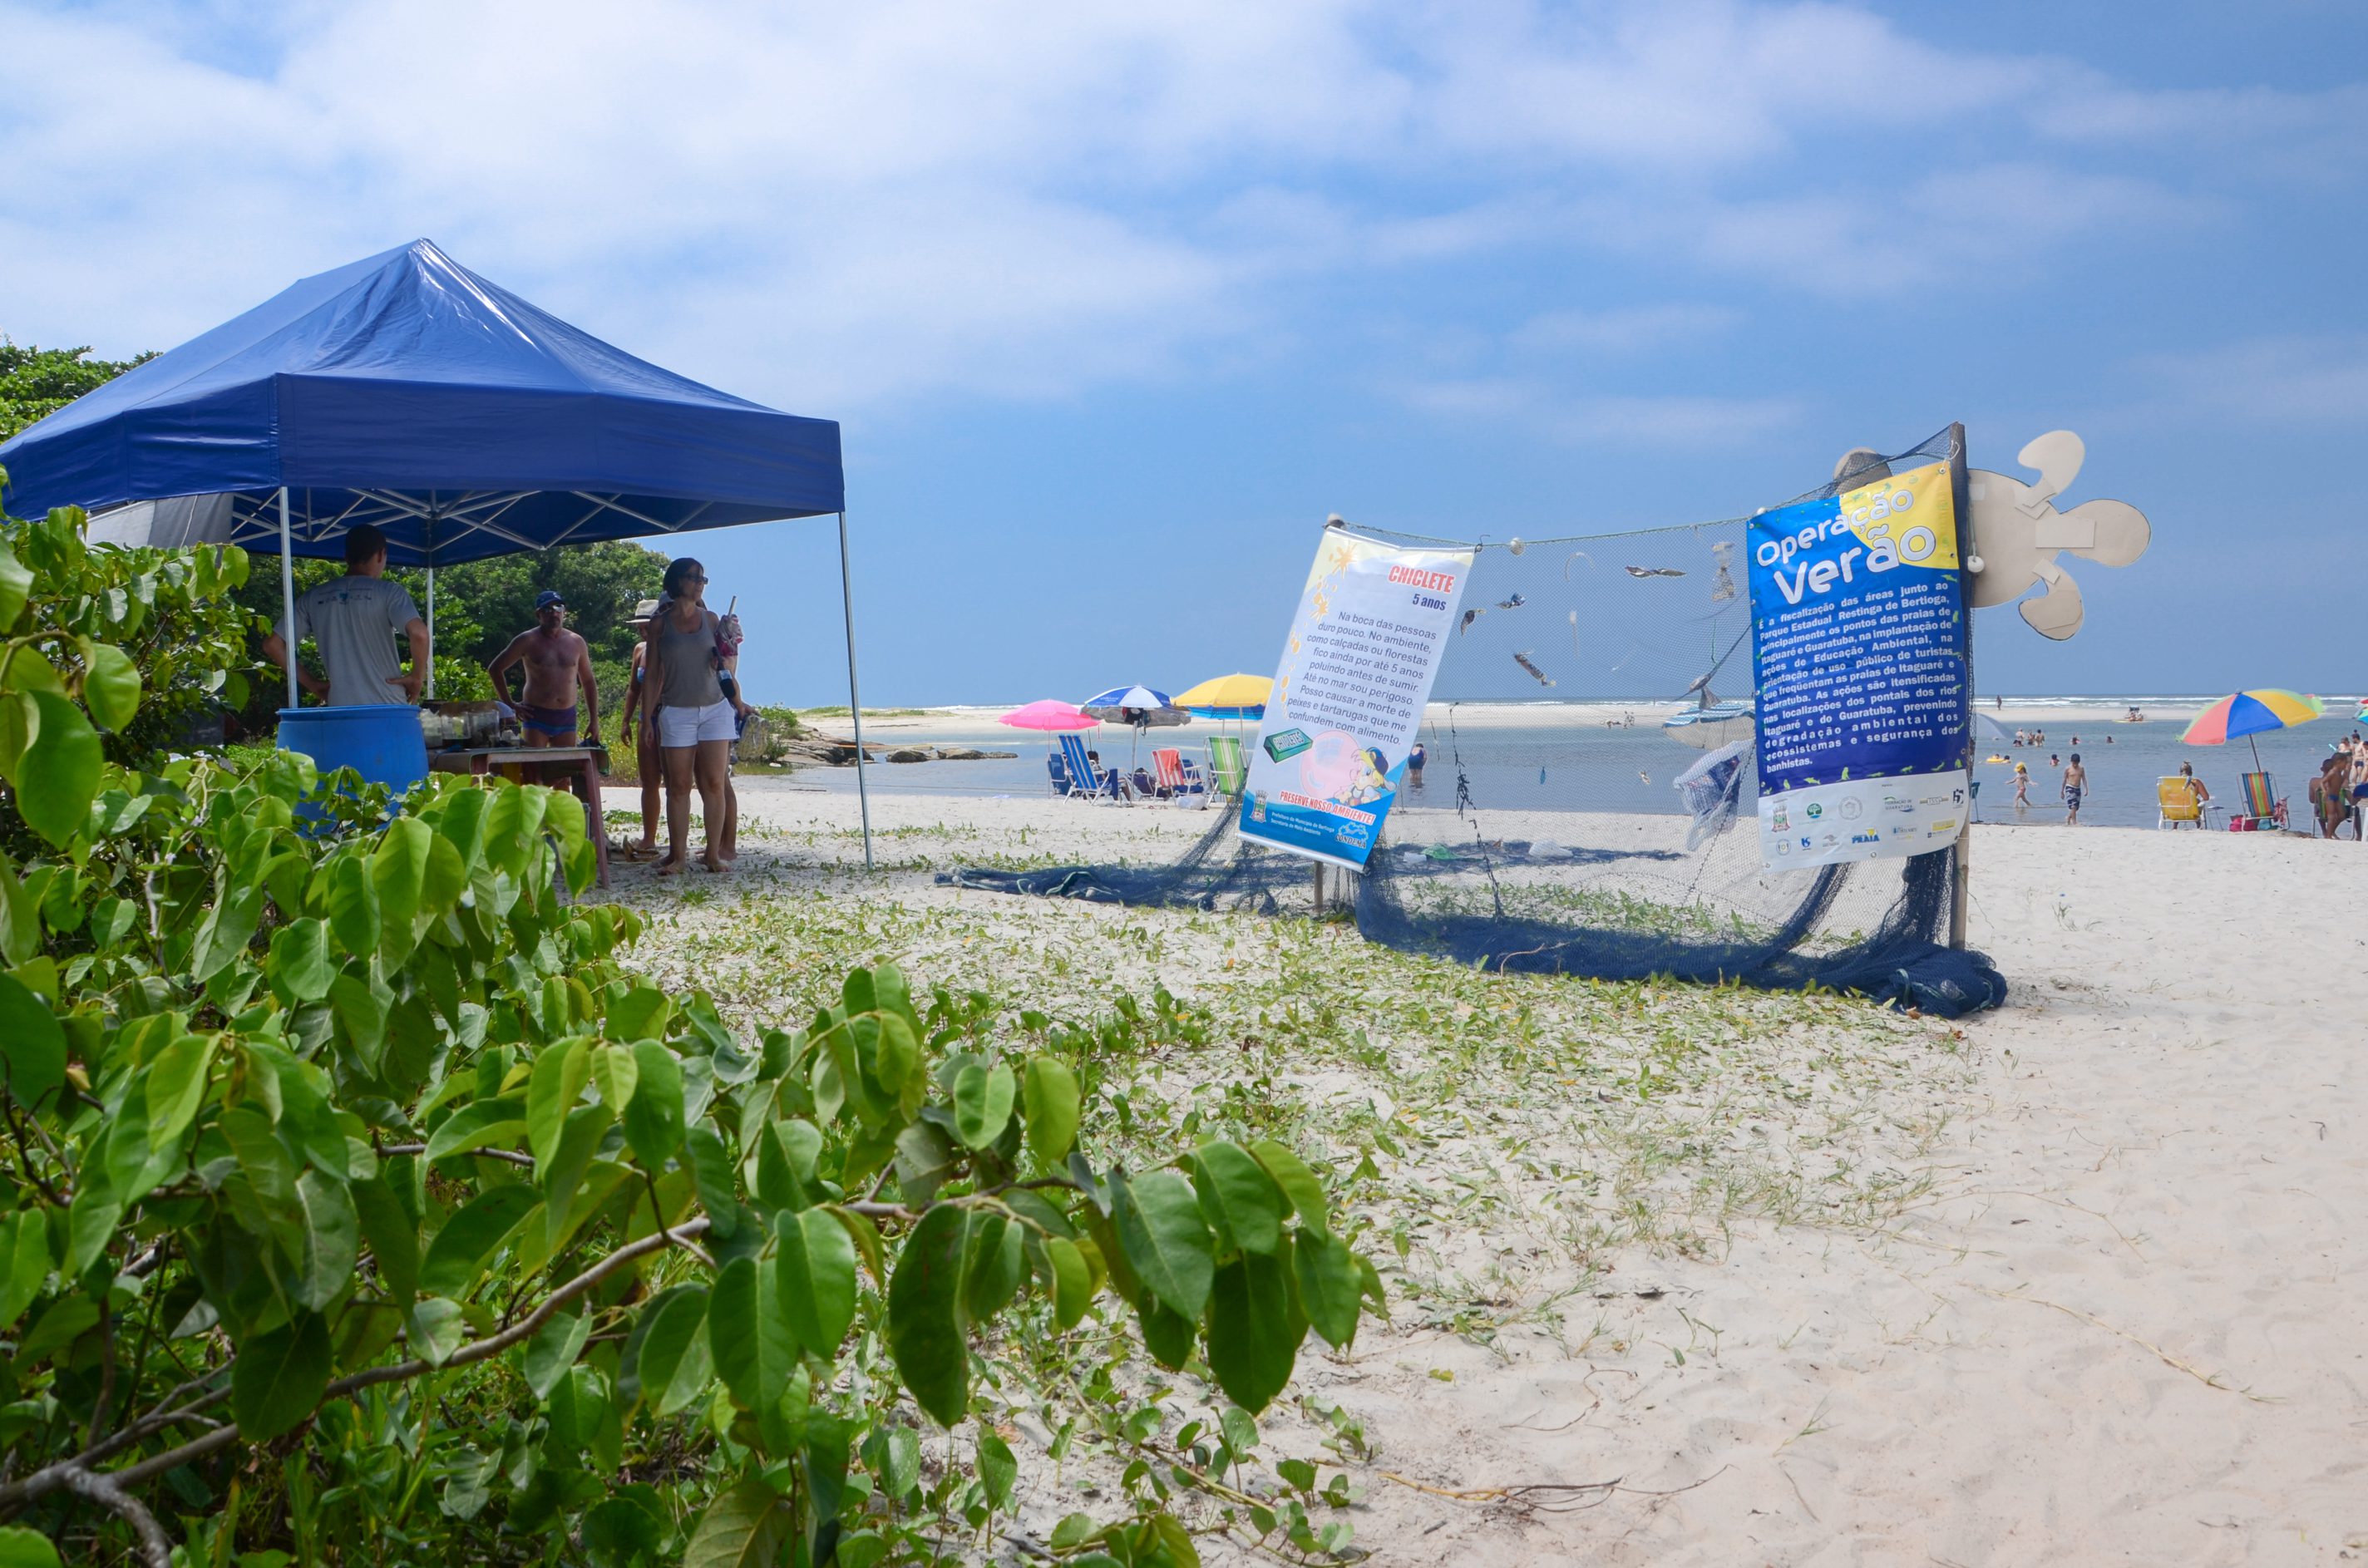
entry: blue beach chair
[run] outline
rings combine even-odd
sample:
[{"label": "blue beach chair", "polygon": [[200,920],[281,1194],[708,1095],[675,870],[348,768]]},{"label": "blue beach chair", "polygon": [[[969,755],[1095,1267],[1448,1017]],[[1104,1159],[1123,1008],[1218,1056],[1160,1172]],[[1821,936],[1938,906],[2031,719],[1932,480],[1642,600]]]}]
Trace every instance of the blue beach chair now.
[{"label": "blue beach chair", "polygon": [[1116,771],[1097,769],[1089,758],[1085,742],[1080,733],[1063,733],[1058,739],[1070,783],[1071,798],[1121,799]]}]

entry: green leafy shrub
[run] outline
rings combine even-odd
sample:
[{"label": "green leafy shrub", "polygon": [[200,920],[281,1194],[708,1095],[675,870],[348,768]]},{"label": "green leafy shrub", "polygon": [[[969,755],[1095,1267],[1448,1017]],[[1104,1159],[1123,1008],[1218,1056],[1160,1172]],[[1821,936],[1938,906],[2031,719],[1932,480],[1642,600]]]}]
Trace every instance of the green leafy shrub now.
[{"label": "green leafy shrub", "polygon": [[[245,1521],[304,1560],[865,1564],[936,1559],[944,1526],[984,1531],[1013,1509],[1018,1460],[990,1418],[1007,1339],[1102,1345],[1121,1312],[1158,1365],[1206,1376],[1231,1403],[1221,1440],[1178,1434],[1177,1484],[1221,1473],[1256,1439],[1247,1419],[1284,1389],[1307,1334],[1345,1347],[1380,1284],[1335,1229],[1322,1184],[1281,1144],[1206,1142],[1153,1170],[1093,1157],[1086,1032],[1027,1014],[1013,1028],[946,992],[918,998],[893,964],[849,971],[834,1006],[791,1026],[743,1034],[703,994],[671,995],[631,969],[632,913],[576,901],[593,869],[580,805],[544,789],[434,778],[400,804],[284,753],[109,762],[98,731],[131,721],[141,690],[75,622],[84,576],[122,565],[63,546],[79,518],[58,513],[0,565],[0,774],[10,786],[0,824],[24,850],[0,859],[0,1512],[20,1521],[0,1553],[100,1532],[164,1565],[177,1519],[188,1562],[233,1562]],[[1076,1564],[1196,1562],[1162,1478],[1133,1488],[1124,1517],[1064,1520],[1051,1549]],[[1346,1526],[1312,1533],[1297,1494],[1267,1501],[1205,1481],[1305,1551],[1337,1551]],[[1159,1422],[1119,1392],[1120,1355],[1078,1393],[1138,1440]],[[924,1485],[918,1441],[926,1426],[972,1430],[966,1463]],[[190,573],[195,601],[228,592],[242,561]]]}]

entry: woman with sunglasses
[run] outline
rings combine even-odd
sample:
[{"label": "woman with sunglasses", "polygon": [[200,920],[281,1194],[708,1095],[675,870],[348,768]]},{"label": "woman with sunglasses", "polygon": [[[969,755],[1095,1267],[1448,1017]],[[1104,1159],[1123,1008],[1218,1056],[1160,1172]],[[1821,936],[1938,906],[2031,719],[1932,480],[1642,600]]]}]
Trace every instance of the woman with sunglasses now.
[{"label": "woman with sunglasses", "polygon": [[660,876],[677,874],[686,864],[690,792],[697,787],[707,828],[702,864],[712,872],[731,869],[729,748],[735,733],[735,711],[721,688],[715,665],[720,619],[703,606],[703,590],[708,579],[699,560],[679,557],[666,567],[658,613],[648,625],[642,698],[646,723],[657,736],[666,780],[668,852],[656,867]]}]

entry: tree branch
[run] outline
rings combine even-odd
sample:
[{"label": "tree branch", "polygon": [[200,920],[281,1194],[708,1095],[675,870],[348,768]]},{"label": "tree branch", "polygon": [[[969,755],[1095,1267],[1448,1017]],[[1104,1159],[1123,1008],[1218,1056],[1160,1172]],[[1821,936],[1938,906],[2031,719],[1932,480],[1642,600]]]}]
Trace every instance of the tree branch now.
[{"label": "tree branch", "polygon": [[[478,1148],[466,1151],[469,1155],[495,1159],[530,1168],[534,1165],[534,1158],[530,1153],[491,1148]],[[385,1145],[375,1152],[382,1156],[424,1154],[427,1146],[424,1142]]]},{"label": "tree branch", "polygon": [[[661,1230],[623,1246],[555,1290],[524,1319],[498,1333],[460,1347],[438,1367],[420,1359],[367,1369],[329,1383],[320,1403],[346,1397],[374,1384],[410,1380],[438,1369],[452,1369],[486,1360],[531,1337],[567,1302],[586,1292],[624,1266],[672,1245],[682,1245],[709,1228],[710,1221],[703,1215],[677,1227]],[[118,1471],[99,1474],[84,1469],[81,1458],[55,1463],[0,1489],[0,1508],[11,1508],[63,1487],[77,1486],[76,1474],[118,1488],[131,1488],[234,1444],[240,1437],[235,1426],[225,1426]],[[226,1387],[176,1411],[145,1418],[138,1425],[151,1429],[188,1416],[228,1395]]]},{"label": "tree branch", "polygon": [[139,1539],[141,1557],[147,1568],[171,1568],[172,1545],[151,1513],[142,1504],[129,1494],[114,1478],[86,1470],[71,1462],[63,1467],[59,1485],[88,1500],[98,1503],[130,1523]]}]

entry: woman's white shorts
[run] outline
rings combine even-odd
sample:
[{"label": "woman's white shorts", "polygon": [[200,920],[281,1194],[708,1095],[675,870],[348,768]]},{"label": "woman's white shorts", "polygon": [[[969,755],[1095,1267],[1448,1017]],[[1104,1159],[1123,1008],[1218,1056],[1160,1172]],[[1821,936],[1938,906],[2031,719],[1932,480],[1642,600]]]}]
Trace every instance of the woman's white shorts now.
[{"label": "woman's white shorts", "polygon": [[717,741],[729,742],[736,738],[735,711],[729,701],[721,700],[704,707],[661,706],[657,712],[659,741],[664,748],[688,748],[703,742]]}]

